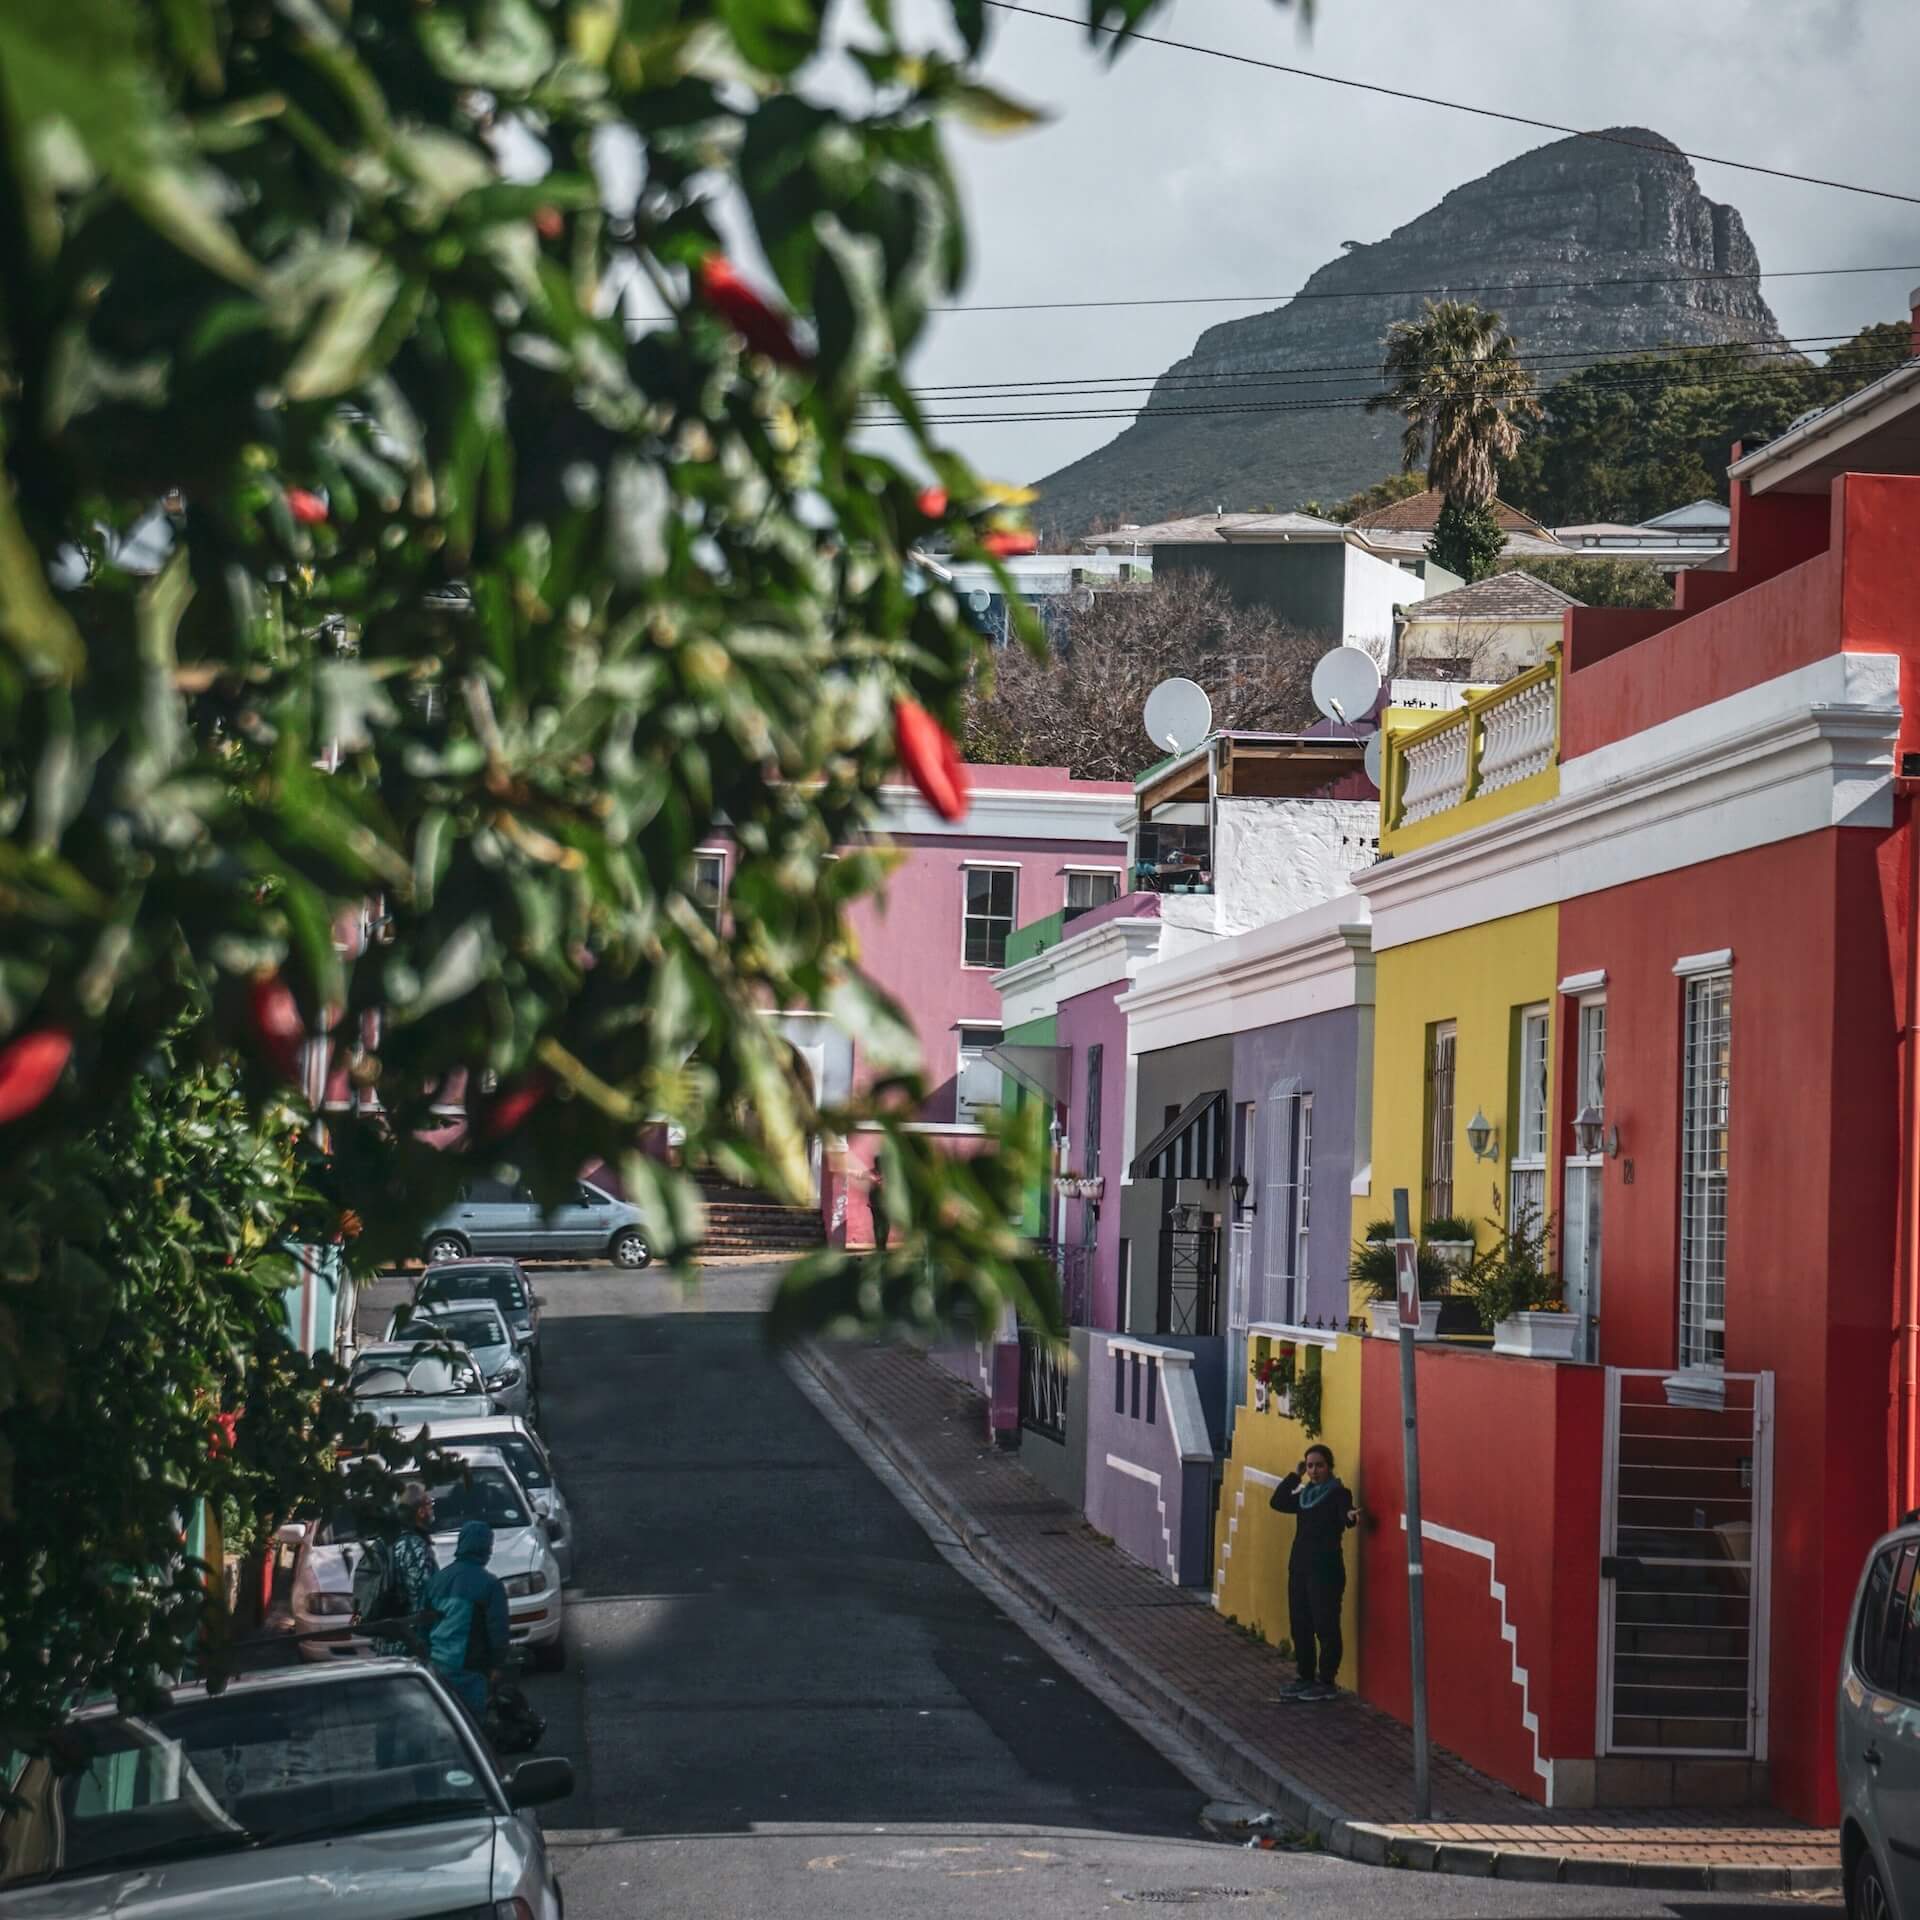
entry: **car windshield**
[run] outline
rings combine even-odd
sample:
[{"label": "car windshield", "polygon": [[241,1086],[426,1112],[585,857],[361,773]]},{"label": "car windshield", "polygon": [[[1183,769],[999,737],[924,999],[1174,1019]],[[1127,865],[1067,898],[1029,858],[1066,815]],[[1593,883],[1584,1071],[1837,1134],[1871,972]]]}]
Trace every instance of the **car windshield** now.
[{"label": "car windshield", "polygon": [[470,1360],[427,1352],[416,1357],[402,1353],[363,1355],[357,1359],[349,1379],[349,1393],[361,1398],[457,1395],[480,1391],[480,1380]]},{"label": "car windshield", "polygon": [[451,1272],[426,1274],[420,1284],[413,1303],[419,1308],[457,1299],[490,1299],[505,1312],[525,1314],[529,1309],[526,1290],[519,1276],[510,1267],[481,1270],[463,1269]]},{"label": "car windshield", "polygon": [[421,1675],[391,1674],[250,1689],[239,1685],[213,1699],[194,1699],[154,1712],[74,1722],[58,1734],[58,1759],[30,1759],[17,1776],[12,1800],[0,1799],[0,1888],[218,1852],[270,1847],[377,1827],[399,1827],[496,1813],[500,1806],[448,1708]]},{"label": "car windshield", "polygon": [[[437,1535],[454,1533],[469,1520],[482,1520],[499,1532],[532,1525],[531,1515],[511,1476],[497,1465],[483,1463],[470,1466],[464,1475],[428,1481],[434,1504],[433,1532]],[[328,1543],[335,1545],[351,1544],[360,1538],[359,1522],[352,1507],[337,1509],[329,1522]]]},{"label": "car windshield", "polygon": [[437,1310],[430,1315],[417,1315],[395,1331],[399,1338],[426,1341],[450,1341],[473,1349],[499,1346],[509,1343],[502,1322],[493,1311],[470,1310],[460,1311]]},{"label": "car windshield", "polygon": [[506,1460],[513,1474],[525,1489],[542,1490],[552,1486],[552,1478],[538,1449],[529,1438],[520,1434],[504,1432],[465,1442],[454,1440],[445,1443],[449,1451],[458,1453],[481,1446],[497,1450]]}]

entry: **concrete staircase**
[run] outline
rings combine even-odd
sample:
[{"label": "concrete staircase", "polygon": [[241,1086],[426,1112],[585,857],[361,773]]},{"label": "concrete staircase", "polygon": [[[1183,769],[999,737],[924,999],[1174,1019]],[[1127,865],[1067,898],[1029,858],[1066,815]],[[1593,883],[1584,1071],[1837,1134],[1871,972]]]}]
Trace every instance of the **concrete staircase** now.
[{"label": "concrete staircase", "polygon": [[731,1186],[704,1172],[697,1177],[707,1205],[708,1232],[699,1257],[715,1263],[762,1256],[790,1256],[814,1250],[826,1242],[818,1208],[789,1206],[764,1191]]}]

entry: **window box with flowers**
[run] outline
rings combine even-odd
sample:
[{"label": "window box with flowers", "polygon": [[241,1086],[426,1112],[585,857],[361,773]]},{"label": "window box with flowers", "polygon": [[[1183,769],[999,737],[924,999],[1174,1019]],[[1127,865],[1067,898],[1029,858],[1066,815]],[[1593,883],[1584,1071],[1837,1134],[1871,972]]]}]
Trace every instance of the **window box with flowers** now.
[{"label": "window box with flowers", "polygon": [[[1368,1298],[1372,1334],[1382,1338],[1398,1338],[1397,1281],[1393,1242],[1394,1228],[1391,1220],[1377,1220],[1368,1224],[1364,1239],[1355,1245],[1348,1275],[1352,1286],[1362,1290]],[[1454,1275],[1435,1255],[1430,1244],[1422,1243],[1415,1253],[1421,1308],[1416,1341],[1429,1342],[1437,1337],[1441,1298]]]},{"label": "window box with flowers", "polygon": [[1579,1357],[1582,1329],[1580,1317],[1567,1311],[1560,1277],[1551,1266],[1552,1219],[1531,1205],[1516,1207],[1512,1221],[1501,1229],[1495,1245],[1475,1260],[1462,1284],[1484,1327],[1492,1332],[1494,1353],[1569,1361]]},{"label": "window box with flowers", "polygon": [[1422,1252],[1429,1255],[1451,1274],[1465,1274],[1474,1259],[1476,1246],[1471,1226],[1466,1220],[1455,1216],[1433,1218],[1425,1222],[1421,1234]]},{"label": "window box with flowers", "polygon": [[1311,1349],[1304,1360],[1296,1343],[1284,1339],[1266,1356],[1257,1361],[1254,1370],[1254,1407],[1256,1412],[1271,1411],[1298,1422],[1310,1440],[1321,1434],[1322,1400],[1322,1378],[1317,1347]]}]

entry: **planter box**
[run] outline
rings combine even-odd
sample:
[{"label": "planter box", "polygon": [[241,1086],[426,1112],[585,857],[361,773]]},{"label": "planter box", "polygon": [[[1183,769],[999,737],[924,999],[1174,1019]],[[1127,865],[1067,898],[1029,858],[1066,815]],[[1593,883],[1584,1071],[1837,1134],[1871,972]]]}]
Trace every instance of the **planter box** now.
[{"label": "planter box", "polygon": [[1463,1272],[1471,1265],[1475,1251],[1475,1243],[1471,1240],[1426,1240],[1423,1249],[1449,1271],[1457,1274]]},{"label": "planter box", "polygon": [[1563,1312],[1526,1311],[1511,1316],[1494,1324],[1493,1352],[1557,1360],[1575,1360],[1581,1341],[1582,1321],[1579,1315]]},{"label": "planter box", "polygon": [[[1389,1301],[1370,1301],[1369,1312],[1372,1336],[1379,1338],[1397,1339],[1399,1334],[1397,1302]],[[1437,1300],[1422,1300],[1420,1310],[1420,1325],[1415,1334],[1416,1342],[1430,1342],[1436,1339],[1442,1303]]]}]

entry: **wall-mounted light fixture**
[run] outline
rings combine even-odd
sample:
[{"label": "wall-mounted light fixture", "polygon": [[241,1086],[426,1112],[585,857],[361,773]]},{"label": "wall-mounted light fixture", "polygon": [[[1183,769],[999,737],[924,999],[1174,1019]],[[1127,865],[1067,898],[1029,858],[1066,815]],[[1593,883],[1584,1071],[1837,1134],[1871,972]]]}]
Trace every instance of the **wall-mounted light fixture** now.
[{"label": "wall-mounted light fixture", "polygon": [[1577,1154],[1590,1158],[1604,1153],[1609,1158],[1618,1156],[1620,1149],[1619,1127],[1605,1127],[1602,1109],[1591,1103],[1581,1109],[1571,1122]]},{"label": "wall-mounted light fixture", "polygon": [[1245,1219],[1248,1215],[1257,1213],[1257,1202],[1248,1202],[1249,1182],[1244,1169],[1238,1169],[1229,1183],[1236,1221]]},{"label": "wall-mounted light fixture", "polygon": [[1476,1159],[1484,1161],[1497,1161],[1499,1157],[1499,1130],[1487,1120],[1482,1110],[1476,1108],[1475,1114],[1468,1124],[1466,1131],[1468,1144]]}]

